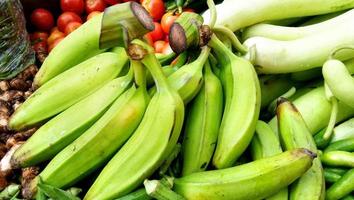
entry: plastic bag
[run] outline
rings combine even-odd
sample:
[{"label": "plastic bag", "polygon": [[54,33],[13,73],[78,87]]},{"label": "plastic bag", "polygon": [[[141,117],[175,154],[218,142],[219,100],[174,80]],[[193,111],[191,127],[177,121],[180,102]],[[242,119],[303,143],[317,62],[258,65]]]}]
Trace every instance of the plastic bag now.
[{"label": "plastic bag", "polygon": [[23,9],[21,4],[19,0],[1,0],[0,3],[0,79],[7,79],[11,78],[15,76],[25,68],[35,62],[35,54],[32,48],[27,31],[26,32],[25,19],[23,13]]}]

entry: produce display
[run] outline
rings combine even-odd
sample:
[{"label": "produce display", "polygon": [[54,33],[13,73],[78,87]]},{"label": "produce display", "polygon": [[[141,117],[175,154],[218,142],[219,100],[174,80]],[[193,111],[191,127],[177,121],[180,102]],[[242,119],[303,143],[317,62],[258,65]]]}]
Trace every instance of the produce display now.
[{"label": "produce display", "polygon": [[[303,0],[226,0],[222,1],[168,0],[58,0],[57,11],[45,6],[32,8],[26,19],[30,34],[26,34],[21,3],[0,3],[1,8],[6,6],[18,13],[0,11],[0,24],[7,24],[0,31],[1,39],[0,124],[0,199],[73,200],[263,200],[354,200],[354,29],[354,0],[315,0],[310,3]],[[23,37],[23,41],[6,35],[11,31]],[[12,55],[7,48],[12,48],[27,47]],[[24,60],[26,54],[33,55]],[[35,66],[33,52],[36,56]]]}]

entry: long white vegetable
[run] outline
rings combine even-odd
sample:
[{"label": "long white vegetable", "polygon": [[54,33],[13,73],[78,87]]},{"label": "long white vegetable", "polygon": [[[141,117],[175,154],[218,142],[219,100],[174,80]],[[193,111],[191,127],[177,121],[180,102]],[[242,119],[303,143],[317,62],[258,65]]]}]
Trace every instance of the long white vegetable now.
[{"label": "long white vegetable", "polygon": [[292,40],[302,38],[306,36],[316,34],[325,31],[331,30],[335,27],[342,26],[346,26],[349,24],[354,24],[354,9],[352,9],[343,14],[333,18],[317,24],[307,26],[299,27],[292,27],[280,26],[269,24],[259,24],[252,26],[248,28],[243,32],[243,36],[244,40],[254,36],[258,36],[265,37],[278,40]]},{"label": "long white vegetable", "polygon": [[[275,20],[296,17],[317,15],[329,13],[352,8],[354,7],[354,0],[280,0],[224,0],[224,2],[216,6],[217,12],[218,14],[217,25],[223,25],[229,28],[233,31],[236,31],[242,28],[258,23],[268,20]],[[204,22],[209,25],[210,15],[209,10],[203,14]]]},{"label": "long white vegetable", "polygon": [[[354,19],[350,23],[346,23],[346,25],[334,26],[329,30],[292,41],[282,41],[270,39],[262,37],[252,37],[245,41],[244,44],[249,50],[245,57],[252,60],[253,64],[257,66],[258,72],[267,74],[271,73],[275,74],[282,73],[288,73],[302,71],[322,66],[328,58],[333,50],[341,46],[349,46],[354,44]],[[342,50],[337,53],[335,58],[342,61],[347,60],[354,57],[354,50]]]}]

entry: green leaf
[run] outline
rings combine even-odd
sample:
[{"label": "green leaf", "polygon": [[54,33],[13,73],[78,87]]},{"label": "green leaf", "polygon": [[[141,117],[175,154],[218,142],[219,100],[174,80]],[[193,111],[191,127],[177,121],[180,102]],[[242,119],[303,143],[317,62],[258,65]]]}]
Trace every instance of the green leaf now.
[{"label": "green leaf", "polygon": [[45,195],[53,199],[68,200],[79,200],[81,199],[77,197],[71,194],[71,193],[60,189],[46,184],[40,179],[40,180],[37,186]]}]

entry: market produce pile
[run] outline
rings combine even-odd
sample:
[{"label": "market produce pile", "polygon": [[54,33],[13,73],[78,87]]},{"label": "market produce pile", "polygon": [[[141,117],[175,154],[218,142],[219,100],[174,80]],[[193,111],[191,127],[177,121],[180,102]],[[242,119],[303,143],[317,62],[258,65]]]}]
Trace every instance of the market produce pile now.
[{"label": "market produce pile", "polygon": [[[160,2],[171,10],[168,16],[174,16],[167,29],[159,23],[163,14],[154,12],[145,4],[132,1],[114,4],[70,32],[53,47],[34,77],[32,89],[37,89],[15,111],[9,119],[6,129],[13,131],[36,130],[27,141],[13,144],[0,163],[0,177],[11,177],[17,169],[30,169],[30,175],[19,185],[15,183],[9,185],[0,192],[0,199],[80,199],[89,200],[118,199],[122,200],[145,199],[172,200],[231,199],[236,200],[275,199],[279,200],[354,199],[354,0],[313,0],[310,5],[306,0],[226,0],[215,6],[213,0],[203,2],[210,8],[201,14],[185,8],[194,1],[177,1]],[[169,50],[164,52],[157,43],[162,40]]]}]

